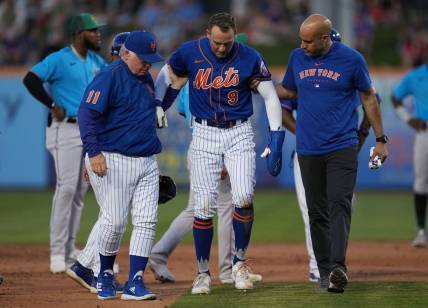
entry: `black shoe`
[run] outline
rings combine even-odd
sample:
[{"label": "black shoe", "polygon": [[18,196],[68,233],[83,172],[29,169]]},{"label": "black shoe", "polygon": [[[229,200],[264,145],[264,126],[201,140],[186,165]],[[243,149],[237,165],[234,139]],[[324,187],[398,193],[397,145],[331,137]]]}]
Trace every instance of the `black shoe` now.
[{"label": "black shoe", "polygon": [[329,282],[328,291],[330,292],[339,293],[343,293],[344,289],[348,282],[348,279],[346,274],[342,268],[338,267],[334,269],[333,270],[329,276]]},{"label": "black shoe", "polygon": [[329,285],[329,277],[325,276],[323,277],[321,277],[319,281],[319,290],[322,292],[327,292]]}]

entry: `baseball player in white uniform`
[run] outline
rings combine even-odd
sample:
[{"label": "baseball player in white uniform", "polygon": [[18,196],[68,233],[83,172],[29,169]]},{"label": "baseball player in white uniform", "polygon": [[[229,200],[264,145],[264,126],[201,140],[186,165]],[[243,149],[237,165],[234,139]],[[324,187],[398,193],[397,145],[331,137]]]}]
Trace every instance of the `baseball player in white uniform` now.
[{"label": "baseball player in white uniform", "polygon": [[[258,90],[265,100],[271,132],[271,141],[265,153],[269,172],[273,175],[278,175],[281,169],[282,146],[285,133],[281,128],[281,108],[271,80],[271,76],[262,58],[255,50],[234,41],[236,30],[234,17],[227,13],[218,13],[209,18],[206,37],[182,44],[171,57],[168,64],[171,80],[175,75],[189,77],[190,109],[195,121],[190,148],[191,157],[190,174],[191,187],[195,201],[193,231],[198,272],[192,287],[192,294],[209,294],[211,289],[211,277],[209,269],[209,261],[213,230],[213,219],[218,192],[218,185],[224,164],[230,177],[233,206],[233,226],[235,237],[235,254],[233,258],[232,277],[236,289],[245,290],[253,288],[253,283],[250,278],[245,254],[249,244],[254,215],[253,200],[255,181],[255,156],[252,126],[247,119],[253,114],[251,92],[249,85],[250,78],[255,78],[261,81]],[[169,92],[179,92],[170,87],[159,97],[167,97]],[[163,109],[167,109],[170,105],[162,104]],[[155,89],[160,91],[160,86]]]},{"label": "baseball player in white uniform", "polygon": [[[233,251],[232,244],[234,237],[232,227],[232,212],[233,208],[230,179],[228,173],[223,167],[222,174],[218,186],[218,197],[216,203],[216,210],[218,218],[218,250],[219,278],[221,283],[233,283],[232,276],[232,261]],[[169,257],[183,237],[192,229],[192,225],[194,218],[194,209],[195,205],[194,194],[190,189],[188,204],[186,208],[176,217],[162,237],[154,246],[149,261],[149,267],[153,272],[156,279],[162,282],[175,282],[175,276],[168,270],[167,263]],[[192,118],[189,107],[189,92],[188,83],[182,88],[178,97],[178,112],[185,117],[189,126],[192,127]],[[164,82],[167,74],[167,70],[165,66],[161,71],[155,83],[155,88],[158,83]],[[263,277],[259,274],[248,272],[253,282],[261,281]],[[188,161],[188,166],[191,166],[191,158],[189,150]],[[241,34],[240,38],[244,38]]]}]

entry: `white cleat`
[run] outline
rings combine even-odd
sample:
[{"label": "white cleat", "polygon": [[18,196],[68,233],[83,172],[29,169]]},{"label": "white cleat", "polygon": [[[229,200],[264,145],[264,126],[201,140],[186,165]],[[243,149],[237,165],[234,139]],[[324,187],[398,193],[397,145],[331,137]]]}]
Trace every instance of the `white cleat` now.
[{"label": "white cleat", "polygon": [[211,278],[209,274],[207,273],[200,273],[195,279],[192,286],[191,294],[195,295],[198,294],[209,294],[211,290]]},{"label": "white cleat", "polygon": [[425,230],[423,229],[419,229],[417,232],[416,236],[412,244],[415,247],[426,247],[428,246],[427,235]]},{"label": "white cleat", "polygon": [[231,277],[229,278],[221,278],[220,281],[221,284],[233,284],[233,282],[234,282],[232,278]]},{"label": "white cleat", "polygon": [[263,276],[260,274],[254,273],[253,274],[250,270],[248,274],[251,281],[251,282],[255,283],[253,282],[259,282],[263,280]]},{"label": "white cleat", "polygon": [[158,263],[151,259],[149,259],[148,264],[155,277],[155,279],[163,283],[174,283],[175,281],[175,277],[169,270],[165,263]]},{"label": "white cleat", "polygon": [[54,255],[50,257],[50,271],[55,274],[65,272],[67,268],[66,266],[65,257],[62,255]]},{"label": "white cleat", "polygon": [[[261,274],[253,273],[251,269],[247,265],[248,270],[248,274],[250,279],[253,283],[262,281],[263,280],[263,276]],[[234,282],[231,275],[232,274],[221,277],[220,276],[220,280],[221,284],[233,284]]]},{"label": "white cleat", "polygon": [[250,277],[249,273],[250,273],[249,269],[246,263],[242,261],[238,261],[232,268],[232,279],[234,280],[235,284],[235,288],[239,290],[245,290],[252,289],[253,287],[253,282]]}]

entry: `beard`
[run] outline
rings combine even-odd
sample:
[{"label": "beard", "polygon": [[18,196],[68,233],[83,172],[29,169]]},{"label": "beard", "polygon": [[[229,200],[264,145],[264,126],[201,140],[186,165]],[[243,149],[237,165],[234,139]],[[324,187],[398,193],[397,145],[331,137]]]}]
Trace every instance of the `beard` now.
[{"label": "beard", "polygon": [[84,41],[84,45],[88,50],[99,51],[101,50],[101,46],[98,44],[94,43],[87,38],[85,36]]}]

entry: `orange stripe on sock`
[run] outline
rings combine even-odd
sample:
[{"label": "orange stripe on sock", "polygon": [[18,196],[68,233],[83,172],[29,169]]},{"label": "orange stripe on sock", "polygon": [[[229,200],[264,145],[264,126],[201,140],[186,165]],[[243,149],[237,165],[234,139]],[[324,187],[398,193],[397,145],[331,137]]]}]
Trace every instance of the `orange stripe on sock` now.
[{"label": "orange stripe on sock", "polygon": [[196,229],[205,230],[209,229],[213,229],[213,225],[212,224],[207,226],[200,226],[196,224],[193,224],[193,227]]},{"label": "orange stripe on sock", "polygon": [[254,214],[251,214],[247,216],[242,216],[235,212],[234,211],[233,217],[237,219],[237,220],[244,221],[249,221],[253,220],[254,216]]},{"label": "orange stripe on sock", "polygon": [[233,218],[236,220],[244,223],[248,223],[253,221],[253,219],[244,220],[236,217]]},{"label": "orange stripe on sock", "polygon": [[213,223],[212,220],[207,220],[203,221],[199,220],[194,220],[194,224],[195,223],[202,225],[208,225]]}]

